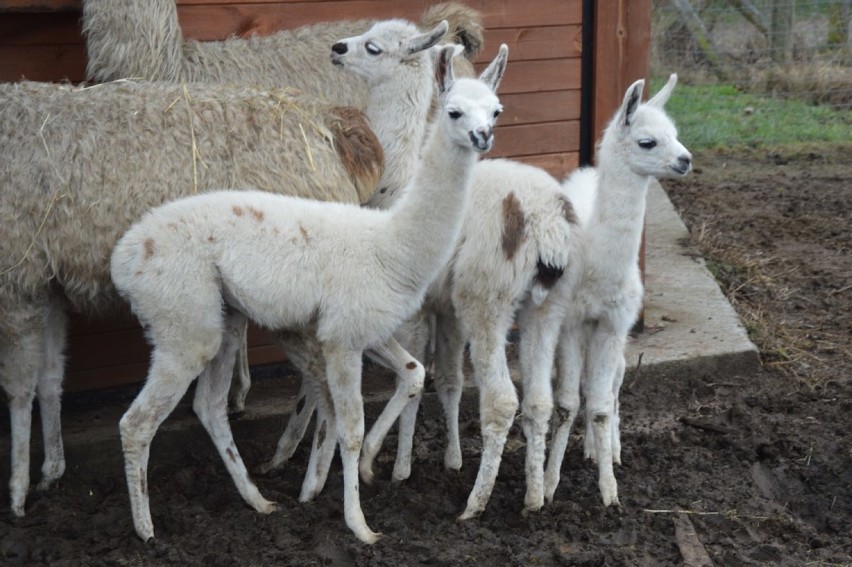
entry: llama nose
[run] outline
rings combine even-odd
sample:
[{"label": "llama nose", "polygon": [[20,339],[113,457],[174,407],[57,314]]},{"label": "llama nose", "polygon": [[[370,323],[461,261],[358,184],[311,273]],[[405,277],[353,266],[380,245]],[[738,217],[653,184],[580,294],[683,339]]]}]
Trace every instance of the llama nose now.
[{"label": "llama nose", "polygon": [[479,127],[473,132],[469,133],[470,138],[476,148],[482,151],[486,151],[490,148],[493,141],[493,132],[492,128]]},{"label": "llama nose", "polygon": [[678,158],[678,163],[680,171],[681,169],[685,173],[690,170],[692,165],[691,160],[691,155],[683,155]]},{"label": "llama nose", "polygon": [[348,52],[348,47],[346,43],[342,42],[337,42],[331,48],[333,52],[339,55],[342,55]]}]

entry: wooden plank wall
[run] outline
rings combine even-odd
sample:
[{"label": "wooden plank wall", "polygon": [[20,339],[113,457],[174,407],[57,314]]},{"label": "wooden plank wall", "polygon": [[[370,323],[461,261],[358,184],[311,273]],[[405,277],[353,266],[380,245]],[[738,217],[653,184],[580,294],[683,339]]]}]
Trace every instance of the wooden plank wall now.
[{"label": "wooden plank wall", "polygon": [[[492,58],[501,42],[510,46],[510,62],[499,92],[506,110],[496,133],[497,144],[490,155],[511,157],[543,167],[559,177],[577,166],[580,137],[580,110],[582,23],[582,0],[467,0],[467,4],[482,12],[486,29],[486,46],[477,63],[480,69]],[[79,24],[81,0],[0,0],[0,80],[83,81],[85,74],[86,52]],[[233,35],[269,34],[278,30],[332,19],[404,17],[416,20],[434,0],[177,0],[180,21],[186,38],[214,40]],[[68,358],[67,389],[71,391],[133,383],[143,378],[148,364],[148,351],[138,327],[128,313],[105,321],[88,321],[82,317],[73,317]],[[650,0],[631,0],[628,13],[627,0],[596,0],[602,17],[596,19],[596,33],[614,34],[610,41],[596,48],[595,77],[609,77],[604,81],[607,91],[628,80],[637,60],[647,60],[646,54],[631,51],[638,46],[627,32],[636,22],[641,27],[650,22]],[[263,332],[250,329],[250,363],[263,364],[282,359]],[[608,115],[612,101],[619,102],[623,88],[616,95],[606,95],[595,109],[594,130],[600,132],[598,115]]]}]

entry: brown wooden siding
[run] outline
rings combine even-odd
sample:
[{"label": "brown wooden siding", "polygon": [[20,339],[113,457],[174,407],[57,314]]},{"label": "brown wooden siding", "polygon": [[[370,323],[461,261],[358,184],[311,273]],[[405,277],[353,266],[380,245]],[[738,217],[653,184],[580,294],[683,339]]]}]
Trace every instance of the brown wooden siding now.
[{"label": "brown wooden siding", "polygon": [[[499,91],[506,111],[501,119],[492,156],[513,157],[544,168],[560,177],[578,165],[580,137],[580,106],[583,2],[579,0],[469,0],[465,3],[482,12],[484,18],[486,46],[476,65],[481,69],[494,55],[500,42],[510,45],[510,63]],[[0,0],[0,80],[83,81],[87,56],[79,24],[81,0]],[[179,17],[186,38],[214,40],[233,35],[269,34],[279,30],[332,19],[404,17],[417,20],[432,0],[177,0]],[[625,86],[646,72],[650,28],[650,0],[597,0],[594,84],[594,126],[596,132],[619,101]],[[141,332],[129,314],[107,320],[89,321],[81,317],[72,317],[66,388],[71,391],[132,383],[142,379],[148,366],[148,351]],[[281,356],[262,331],[250,329],[250,360],[253,365],[281,361]]]}]

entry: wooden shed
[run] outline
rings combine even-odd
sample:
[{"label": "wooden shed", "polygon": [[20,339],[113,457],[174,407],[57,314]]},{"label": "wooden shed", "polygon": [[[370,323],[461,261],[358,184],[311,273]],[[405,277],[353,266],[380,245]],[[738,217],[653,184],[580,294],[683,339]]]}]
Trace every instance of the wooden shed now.
[{"label": "wooden shed", "polygon": [[[491,157],[511,157],[544,168],[559,177],[591,159],[594,142],[628,86],[633,80],[647,76],[652,0],[469,0],[465,2],[483,14],[486,31],[481,63],[491,60],[501,42],[510,46],[510,61],[499,92],[504,108]],[[85,79],[86,49],[80,28],[81,0],[0,0],[0,81],[30,80],[79,82]],[[438,0],[177,0],[179,18],[185,36],[201,40],[216,40],[232,35],[266,34],[319,21],[338,19],[403,17],[417,20],[427,6]],[[69,392],[134,383],[144,378],[148,363],[148,350],[141,333],[129,313],[106,320],[89,320],[79,316],[72,318],[66,384]],[[250,330],[250,362],[255,365],[279,362],[282,356],[261,330]]]}]

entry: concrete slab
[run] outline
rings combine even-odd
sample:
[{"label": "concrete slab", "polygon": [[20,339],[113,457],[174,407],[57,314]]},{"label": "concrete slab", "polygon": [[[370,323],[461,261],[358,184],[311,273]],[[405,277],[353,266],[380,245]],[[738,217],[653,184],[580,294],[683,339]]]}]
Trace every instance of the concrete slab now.
[{"label": "concrete slab", "polygon": [[735,311],[723,294],[690,240],[688,231],[659,183],[653,183],[648,196],[646,218],[646,299],[644,317],[646,330],[628,345],[626,356],[628,368],[635,370],[641,356],[641,367],[650,371],[654,366],[661,366],[657,370],[692,372],[751,372],[759,367],[758,350],[750,340]]}]

